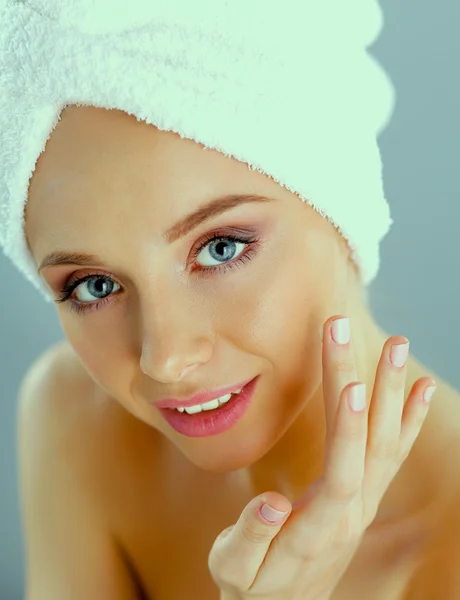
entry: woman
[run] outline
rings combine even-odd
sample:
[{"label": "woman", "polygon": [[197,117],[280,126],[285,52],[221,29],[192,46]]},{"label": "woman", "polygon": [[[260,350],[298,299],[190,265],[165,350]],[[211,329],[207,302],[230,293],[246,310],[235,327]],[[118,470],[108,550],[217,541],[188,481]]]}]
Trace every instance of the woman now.
[{"label": "woman", "polygon": [[[408,353],[407,337],[387,335],[376,323],[365,300],[363,280],[347,241],[334,225],[277,182],[236,159],[138,119],[124,111],[71,104],[64,109],[36,163],[25,206],[24,236],[35,267],[56,302],[66,340],[35,361],[22,383],[20,416],[21,480],[28,562],[28,598],[182,599],[307,598],[435,599],[456,597],[455,529],[458,524],[459,477],[454,455],[460,444],[459,393]],[[287,513],[277,525],[264,522],[258,511],[265,502]],[[353,412],[347,400],[364,383],[364,407]],[[227,402],[197,413],[196,405],[217,397]],[[196,408],[181,413],[171,406],[171,398]],[[436,384],[432,408],[422,396]],[[284,147],[283,153],[294,157],[296,150]]]},{"label": "woman", "polygon": [[[66,340],[40,361],[23,434],[26,466],[33,448],[42,457],[37,467],[42,478],[26,491],[31,578],[38,590],[61,571],[64,582],[90,597],[96,587],[115,586],[106,597],[120,598],[121,557],[141,582],[148,598],[219,598],[207,568],[207,556],[218,533],[238,520],[243,508],[255,497],[271,490],[278,509],[290,509],[285,497],[294,504],[323,472],[325,425],[319,323],[325,327],[339,316],[350,317],[352,345],[358,377],[350,375],[351,363],[342,363],[348,380],[364,382],[372,390],[380,357],[389,336],[379,328],[365,304],[346,246],[332,226],[278,184],[217,152],[204,154],[196,143],[138,122],[124,113],[89,107],[68,107],[38,162],[31,185],[26,217],[27,238],[38,266],[48,253],[58,248],[84,249],[101,257],[87,263],[44,266],[41,274],[55,296]],[[429,544],[417,546],[439,530],[429,528],[454,488],[458,479],[451,453],[458,443],[457,393],[412,356],[398,375],[396,403],[407,398],[416,383],[416,406],[425,387],[437,382],[436,398],[409,457],[394,478],[334,598],[356,597],[397,598]],[[205,389],[215,389],[257,378],[253,400],[240,420],[217,435],[195,434],[190,428],[178,432],[155,405],[161,398],[174,397],[183,400]],[[199,206],[230,191],[236,194],[252,193],[274,199],[268,202],[242,203],[204,223],[169,245],[162,234]],[[33,443],[37,415],[49,439]],[[215,235],[237,235],[247,242],[207,241]],[[52,531],[40,528],[53,514]],[[52,535],[55,527],[65,536],[61,542]],[[404,336],[393,336],[389,342],[404,343]],[[59,464],[45,469],[45,458]],[[69,465],[76,480],[68,480]],[[347,314],[336,314],[345,305]]]}]

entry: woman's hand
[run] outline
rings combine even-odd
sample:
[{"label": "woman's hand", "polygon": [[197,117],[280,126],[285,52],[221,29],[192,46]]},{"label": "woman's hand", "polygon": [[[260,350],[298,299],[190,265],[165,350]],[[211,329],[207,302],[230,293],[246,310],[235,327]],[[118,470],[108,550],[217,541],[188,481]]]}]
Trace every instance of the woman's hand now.
[{"label": "woman's hand", "polygon": [[[254,598],[269,600],[324,600],[330,598],[360,545],[365,532],[376,516],[382,497],[409,453],[420,431],[430,405],[423,400],[424,391],[436,383],[427,376],[415,382],[405,403],[406,365],[393,364],[390,357],[392,345],[396,345],[396,357],[403,355],[401,344],[410,344],[404,336],[393,336],[385,342],[378,366],[370,405],[359,411],[353,411],[350,404],[353,391],[358,391],[359,385],[351,342],[336,343],[338,332],[330,333],[330,326],[342,318],[335,316],[326,321],[323,332],[323,384],[326,420],[325,461],[323,475],[313,483],[293,508],[288,498],[276,492],[267,492],[253,499],[244,509],[237,523],[223,531],[215,541],[208,558],[208,567],[221,592],[221,600],[244,600]],[[264,503],[288,514],[277,523],[271,525],[261,516],[260,509]],[[349,321],[344,321],[343,336],[339,341],[346,341]]]}]

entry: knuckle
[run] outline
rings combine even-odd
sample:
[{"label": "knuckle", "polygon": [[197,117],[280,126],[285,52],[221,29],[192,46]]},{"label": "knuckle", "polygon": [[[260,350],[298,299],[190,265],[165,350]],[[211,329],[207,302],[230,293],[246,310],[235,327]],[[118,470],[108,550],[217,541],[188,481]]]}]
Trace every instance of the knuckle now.
[{"label": "knuckle", "polygon": [[265,526],[249,519],[248,519],[243,522],[241,529],[241,534],[245,540],[252,544],[265,544],[272,539],[273,535],[273,530],[269,526]]},{"label": "knuckle", "polygon": [[348,357],[338,358],[333,359],[332,364],[332,368],[336,371],[344,373],[354,373],[356,369],[355,363],[353,359]]},{"label": "knuckle", "polygon": [[326,491],[331,499],[336,502],[347,504],[352,502],[360,493],[361,489],[361,485],[354,483],[354,484],[338,481],[326,483]]},{"label": "knuckle", "polygon": [[272,536],[266,531],[257,530],[256,528],[242,528],[242,534],[245,539],[252,544],[262,544],[267,543],[267,541],[271,540]]},{"label": "knuckle", "polygon": [[370,445],[370,451],[375,458],[386,461],[392,461],[399,457],[400,452],[399,447],[399,441],[388,439],[379,439],[377,440],[372,440],[372,443]]},{"label": "knuckle", "polygon": [[385,387],[389,389],[392,393],[399,393],[404,390],[405,376],[404,372],[395,372],[392,368],[390,374],[389,372],[385,379]]},{"label": "knuckle", "polygon": [[383,382],[384,386],[394,392],[399,393],[405,388],[406,376],[406,370],[399,368],[388,363],[383,363],[381,366]]},{"label": "knuckle", "polygon": [[361,420],[361,422],[357,422],[349,424],[347,428],[344,432],[339,435],[343,436],[348,442],[354,442],[352,443],[361,442],[367,438],[367,430],[368,428],[367,423]]},{"label": "knuckle", "polygon": [[362,538],[363,534],[363,528],[359,526],[354,522],[347,516],[340,520],[336,532],[335,539],[335,543],[340,546],[349,546],[355,544]]}]

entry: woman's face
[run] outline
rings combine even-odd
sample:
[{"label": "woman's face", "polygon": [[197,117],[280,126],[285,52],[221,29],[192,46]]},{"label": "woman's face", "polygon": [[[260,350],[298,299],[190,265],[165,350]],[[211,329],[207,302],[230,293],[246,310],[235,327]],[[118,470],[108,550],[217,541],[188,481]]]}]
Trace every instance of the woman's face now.
[{"label": "woman's face", "polygon": [[[295,420],[321,384],[321,357],[319,329],[332,314],[350,314],[353,291],[347,246],[331,224],[284,187],[241,162],[172,133],[162,131],[120,111],[73,106],[66,109],[37,164],[31,183],[25,233],[38,266],[50,252],[63,251],[98,256],[83,265],[75,263],[44,267],[41,274],[58,300],[64,288],[82,277],[92,276],[74,289],[68,300],[56,305],[65,334],[90,375],[109,398],[168,438],[198,467],[217,472],[237,469],[255,462],[267,452]],[[218,388],[251,379],[260,374],[253,402],[243,419],[222,434],[192,439],[176,432],[151,403],[165,397],[187,398],[200,390]],[[190,213],[214,199],[229,195],[259,195],[273,200],[262,202],[237,202],[234,207],[202,222],[180,237],[167,240],[164,234]],[[208,242],[215,234],[229,239]]]}]

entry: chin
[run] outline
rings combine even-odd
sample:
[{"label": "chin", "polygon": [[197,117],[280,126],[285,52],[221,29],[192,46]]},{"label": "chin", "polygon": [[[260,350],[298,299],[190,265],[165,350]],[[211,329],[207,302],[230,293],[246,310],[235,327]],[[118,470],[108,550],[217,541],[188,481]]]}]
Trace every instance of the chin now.
[{"label": "chin", "polygon": [[233,455],[222,449],[222,453],[214,452],[210,453],[206,452],[200,453],[194,453],[182,451],[187,460],[200,469],[211,473],[222,474],[228,473],[249,467],[253,463],[263,456],[263,453],[260,457],[252,459],[247,455],[243,455],[240,453],[237,455]]},{"label": "chin", "polygon": [[185,458],[196,467],[207,472],[223,474],[247,468],[259,461],[266,455],[283,433],[278,424],[273,430],[266,429],[262,434],[261,425],[259,421],[257,435],[253,435],[256,431],[254,426],[250,426],[250,432],[241,432],[235,435],[235,431],[229,430],[228,435],[222,434],[204,438],[185,439],[169,438]]}]

